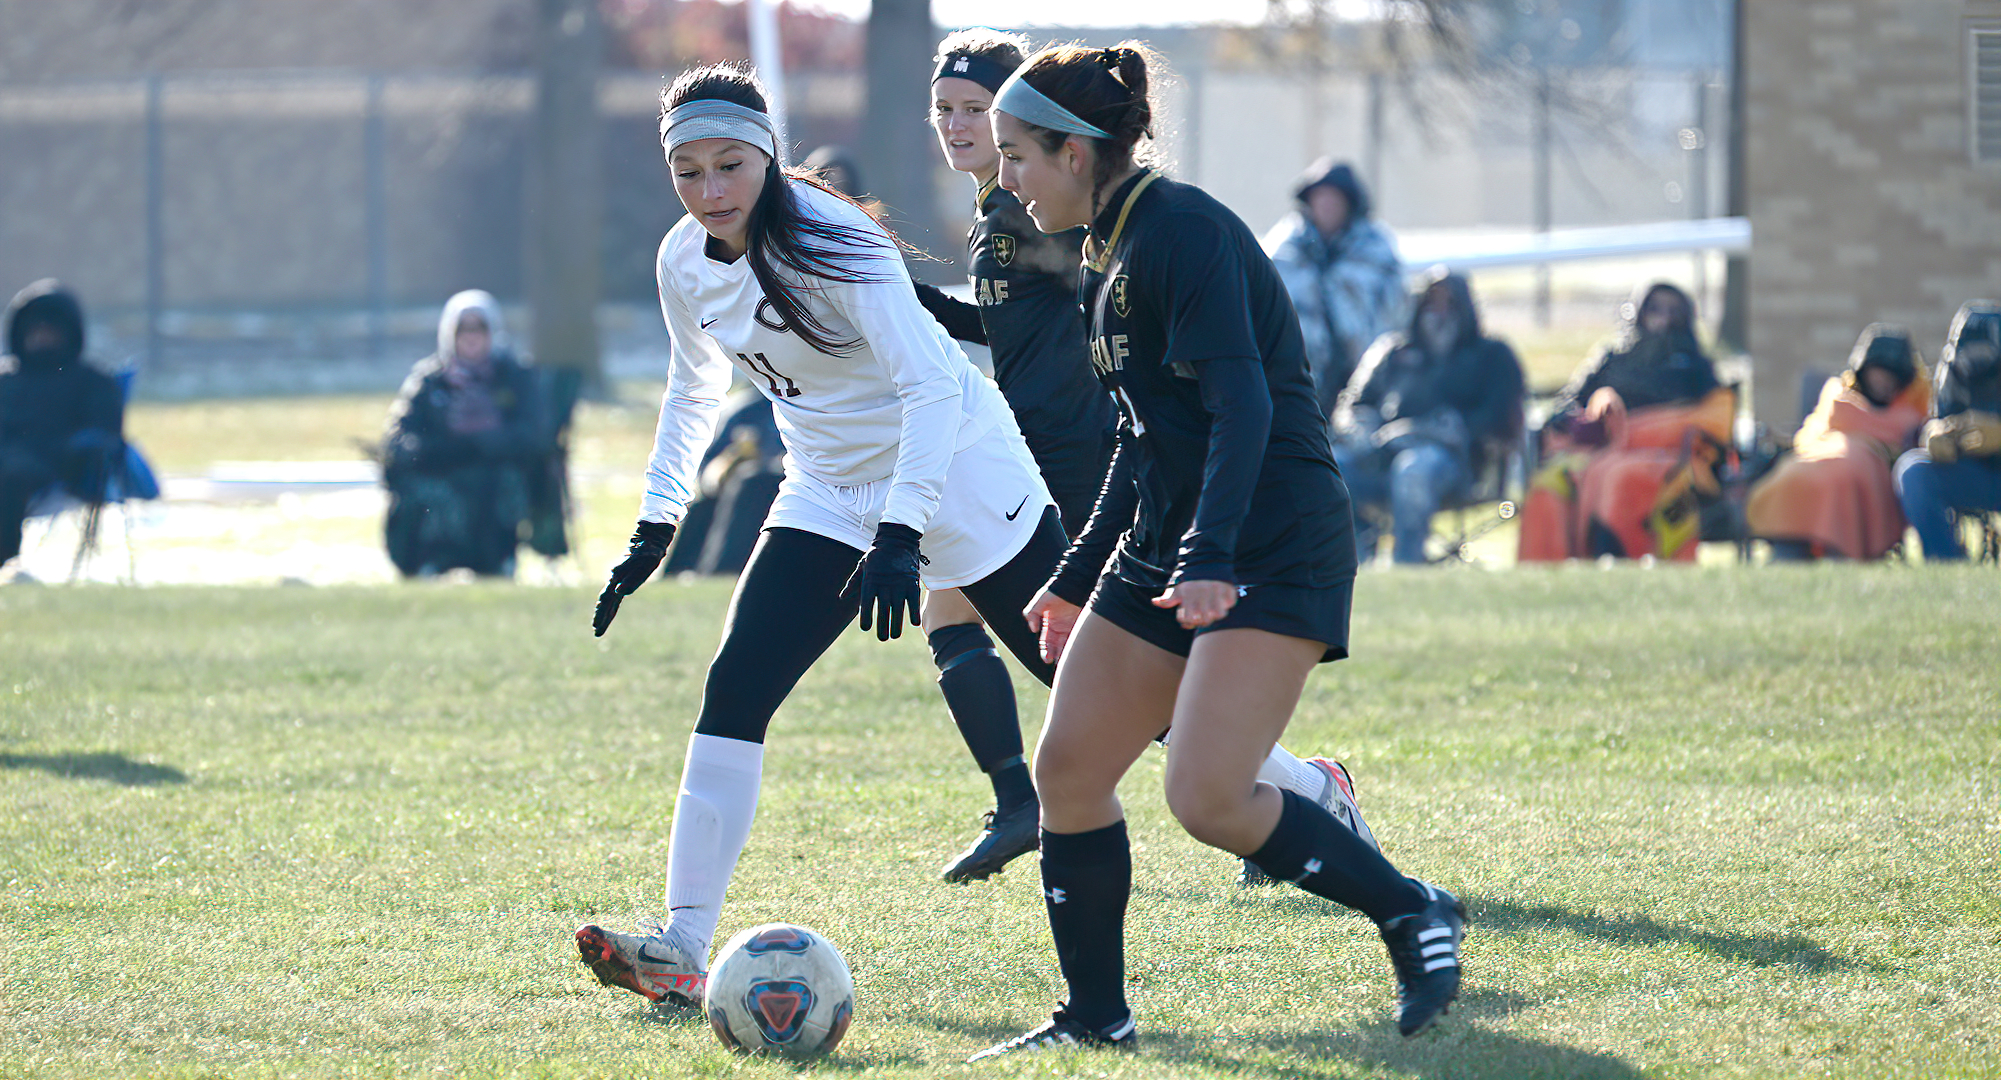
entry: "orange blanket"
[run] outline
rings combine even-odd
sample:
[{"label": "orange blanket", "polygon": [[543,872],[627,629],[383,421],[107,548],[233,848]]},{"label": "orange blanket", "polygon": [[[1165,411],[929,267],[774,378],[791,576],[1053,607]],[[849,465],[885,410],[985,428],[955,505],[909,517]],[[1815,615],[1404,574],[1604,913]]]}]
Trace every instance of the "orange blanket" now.
[{"label": "orange blanket", "polygon": [[1765,539],[1804,540],[1814,544],[1816,552],[1864,560],[1879,558],[1902,540],[1906,525],[1892,482],[1891,467],[1897,455],[1910,446],[1929,413],[1929,387],[1924,379],[1914,380],[1899,397],[1881,409],[1874,406],[1840,376],[1826,382],[1818,404],[1795,438],[1794,452],[1753,488],[1746,508],[1752,535]]},{"label": "orange blanket", "polygon": [[[1615,394],[1600,390],[1586,415],[1605,420],[1608,445],[1585,458],[1573,449],[1554,453],[1533,480],[1524,500],[1518,547],[1518,561],[1553,561],[1588,555],[1592,546],[1587,539],[1596,527],[1610,534],[1628,558],[1651,554],[1664,558],[1693,560],[1696,548],[1693,521],[1664,522],[1656,512],[1665,484],[1682,460],[1690,429],[1701,430],[1720,442],[1728,440],[1735,411],[1735,393],[1722,387],[1695,404],[1659,406],[1627,412]],[[1706,476],[1706,461],[1696,460]]]}]

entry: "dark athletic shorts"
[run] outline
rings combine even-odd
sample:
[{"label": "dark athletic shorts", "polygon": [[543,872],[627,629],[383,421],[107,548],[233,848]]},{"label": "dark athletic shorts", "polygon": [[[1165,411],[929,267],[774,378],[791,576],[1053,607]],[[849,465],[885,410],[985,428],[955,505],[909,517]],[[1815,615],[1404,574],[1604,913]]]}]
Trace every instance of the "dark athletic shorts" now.
[{"label": "dark athletic shorts", "polygon": [[1257,584],[1246,589],[1226,616],[1206,627],[1190,631],[1179,624],[1174,609],[1155,607],[1150,601],[1162,591],[1142,588],[1109,574],[1102,578],[1087,605],[1091,611],[1144,641],[1181,657],[1188,656],[1196,636],[1221,629],[1250,628],[1322,643],[1327,647],[1321,663],[1347,658],[1353,579],[1325,588]]}]

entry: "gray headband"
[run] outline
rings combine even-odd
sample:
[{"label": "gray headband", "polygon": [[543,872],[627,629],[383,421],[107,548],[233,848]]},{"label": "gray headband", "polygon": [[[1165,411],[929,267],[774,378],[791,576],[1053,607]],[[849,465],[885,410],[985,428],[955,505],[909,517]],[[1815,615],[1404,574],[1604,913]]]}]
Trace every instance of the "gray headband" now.
[{"label": "gray headband", "polygon": [[1017,69],[1002,85],[994,97],[993,110],[1006,113],[1026,123],[1061,132],[1107,139],[1112,138],[1109,133],[1081,119],[1036,89],[1022,78],[1023,69]]},{"label": "gray headband", "polygon": [[774,127],[767,113],[718,99],[697,99],[672,108],[666,114],[661,124],[663,146],[668,154],[684,144],[704,139],[717,138],[734,139],[765,151],[776,160],[780,158]]}]

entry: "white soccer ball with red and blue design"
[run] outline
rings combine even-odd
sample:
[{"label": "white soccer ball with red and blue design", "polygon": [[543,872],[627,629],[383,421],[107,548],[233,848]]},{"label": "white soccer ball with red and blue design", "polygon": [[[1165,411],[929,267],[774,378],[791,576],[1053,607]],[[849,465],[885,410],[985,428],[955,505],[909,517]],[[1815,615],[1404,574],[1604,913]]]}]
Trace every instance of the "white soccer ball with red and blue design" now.
[{"label": "white soccer ball with red and blue design", "polygon": [[843,956],[832,943],[810,928],[776,922],[742,930],[726,943],[709,971],[704,1008],[720,1041],[730,1049],[749,1054],[775,1053],[796,1059],[811,1059],[832,1051],[846,1034],[854,1009],[853,977]]}]

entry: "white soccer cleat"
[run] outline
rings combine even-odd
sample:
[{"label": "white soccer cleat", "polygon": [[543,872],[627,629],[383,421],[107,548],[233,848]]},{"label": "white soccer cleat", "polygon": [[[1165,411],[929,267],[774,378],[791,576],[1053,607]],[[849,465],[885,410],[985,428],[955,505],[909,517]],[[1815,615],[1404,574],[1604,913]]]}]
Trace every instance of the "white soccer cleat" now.
[{"label": "white soccer cleat", "polygon": [[592,924],[580,928],[575,935],[580,957],[602,984],[629,990],[651,1001],[698,1008],[702,1005],[707,978],[702,949],[661,927],[652,927],[650,933],[632,934],[612,932]]},{"label": "white soccer cleat", "polygon": [[1304,760],[1327,774],[1327,782],[1317,802],[1371,847],[1380,851],[1380,846],[1364,820],[1354,793],[1352,781],[1345,767],[1336,760],[1315,757]]}]

